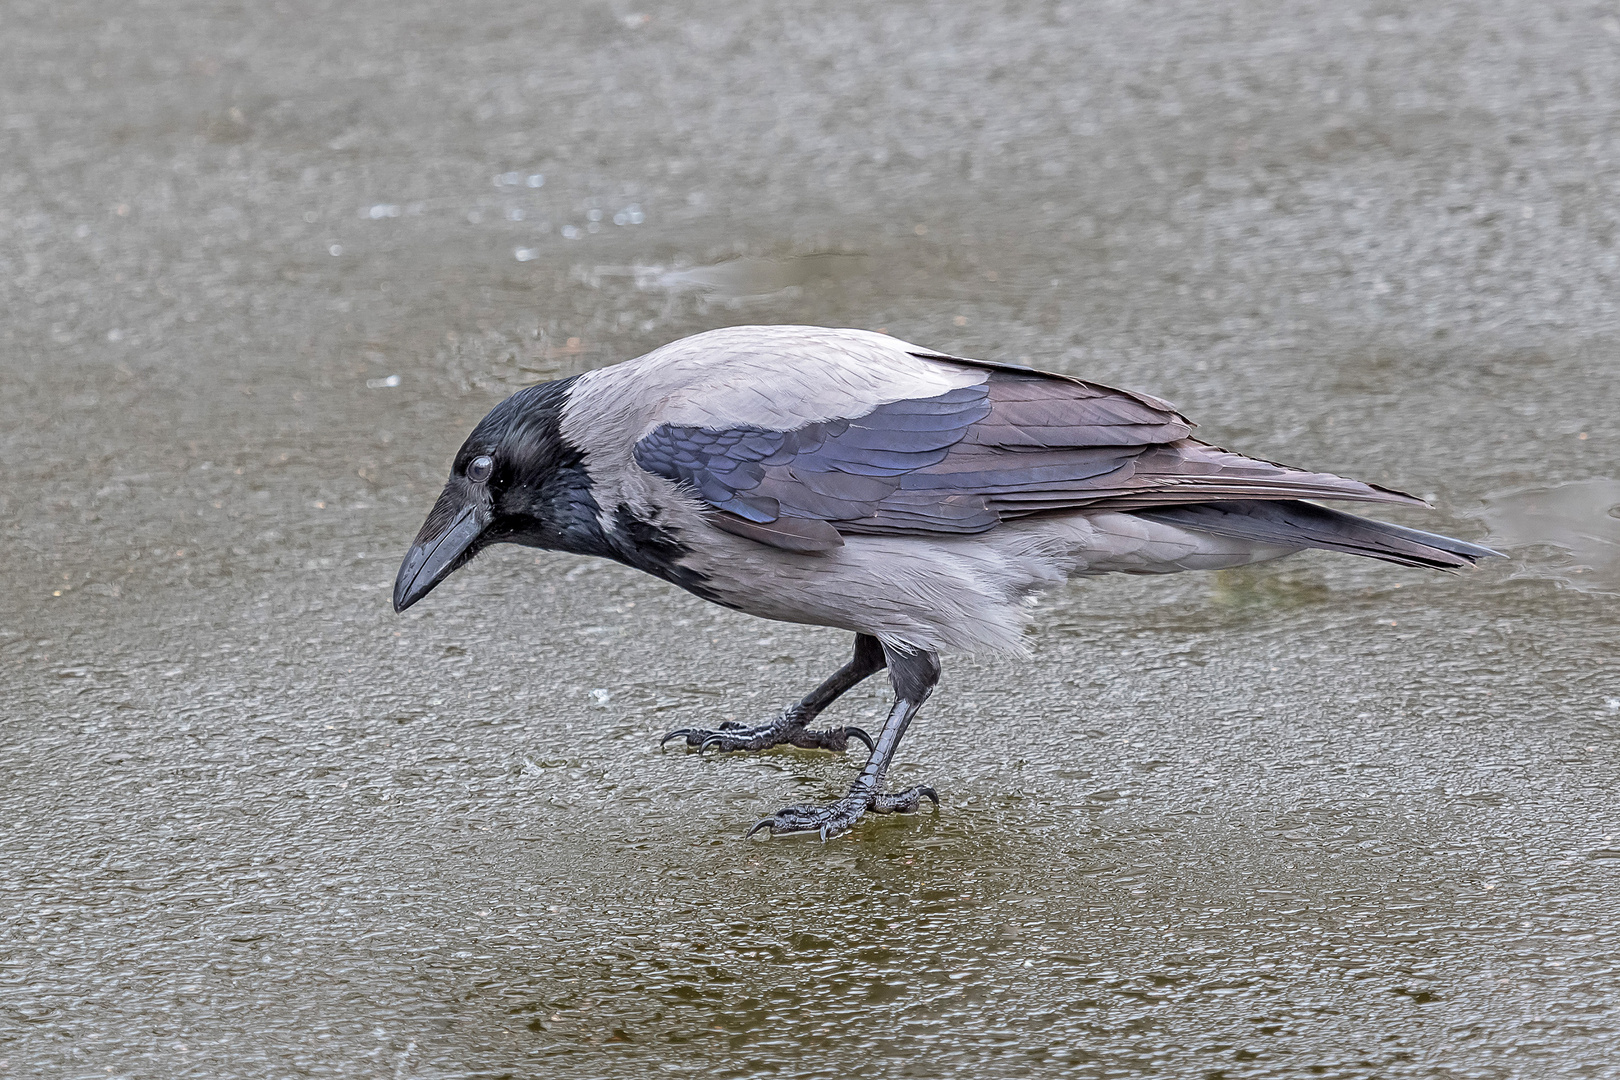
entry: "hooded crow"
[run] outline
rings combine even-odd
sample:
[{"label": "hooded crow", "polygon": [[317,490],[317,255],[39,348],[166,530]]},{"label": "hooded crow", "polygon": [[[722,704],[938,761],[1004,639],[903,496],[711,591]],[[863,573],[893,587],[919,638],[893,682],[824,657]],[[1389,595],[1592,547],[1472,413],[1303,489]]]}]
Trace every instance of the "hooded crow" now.
[{"label": "hooded crow", "polygon": [[[1193,425],[1164,400],[1063,375],[937,353],[879,333],[800,326],[749,326],[716,330],[679,340],[626,363],[522,389],[488,413],[456,454],[448,482],[403,561],[393,590],[396,611],[408,608],[486,547],[503,542],[610,558],[662,578],[709,601],[765,618],[840,628],[856,634],[852,659],[824,682],[769,723],[674,731],[665,737],[702,750],[760,750],[780,744],[843,751],[852,737],[866,744],[870,757],[845,797],[826,805],[788,807],[757,823],[749,832],[839,834],[865,813],[911,812],[938,795],[929,786],[887,791],[884,777],[902,736],[938,681],[941,650],[1025,653],[1026,599],[1075,575],[1163,573],[1242,566],[1315,547],[1448,571],[1499,553],[1475,544],[1342,513],[1304,499],[1424,504],[1413,496],[1367,483],[1244,457],[1191,438]],[[812,730],[807,725],[845,691],[887,667],[896,699],[875,741],[858,727]]]}]

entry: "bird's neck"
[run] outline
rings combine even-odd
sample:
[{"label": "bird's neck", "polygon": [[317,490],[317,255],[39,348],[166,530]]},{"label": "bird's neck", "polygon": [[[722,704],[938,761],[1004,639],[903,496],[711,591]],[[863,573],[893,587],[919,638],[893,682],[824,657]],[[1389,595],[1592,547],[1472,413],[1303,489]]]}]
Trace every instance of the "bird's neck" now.
[{"label": "bird's neck", "polygon": [[639,513],[622,501],[607,514],[597,501],[589,475],[581,465],[570,465],[555,470],[545,481],[534,516],[521,527],[513,528],[506,539],[523,545],[611,559],[671,582],[705,599],[716,599],[706,586],[707,576],[684,564],[691,549],[682,539],[677,529],[660,520],[657,511]]}]

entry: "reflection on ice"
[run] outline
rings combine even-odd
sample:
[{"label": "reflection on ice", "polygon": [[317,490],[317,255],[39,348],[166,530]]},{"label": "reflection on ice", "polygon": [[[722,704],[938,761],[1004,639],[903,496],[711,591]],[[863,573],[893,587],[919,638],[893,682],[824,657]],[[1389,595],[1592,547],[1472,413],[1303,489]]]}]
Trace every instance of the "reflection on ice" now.
[{"label": "reflection on ice", "polygon": [[1583,591],[1620,591],[1620,480],[1595,479],[1559,485],[1551,488],[1523,490],[1487,499],[1482,515],[1491,528],[1492,542],[1514,547],[1549,547],[1558,550],[1551,558],[1537,559],[1536,576],[1552,576],[1562,584]]},{"label": "reflection on ice", "polygon": [[786,259],[747,257],[734,259],[711,266],[665,271],[656,276],[656,286],[672,290],[694,289],[734,297],[772,294],[794,286],[802,286],[814,282],[858,276],[866,272],[868,259],[862,254],[817,253]]},{"label": "reflection on ice", "polygon": [[533,189],[537,189],[543,186],[545,182],[544,174],[536,173],[526,175],[519,171],[511,171],[494,176],[493,180],[496,187],[509,187],[526,186]]},{"label": "reflection on ice", "polygon": [[[652,265],[593,267],[585,277],[585,283],[599,288],[605,279],[632,278],[637,288],[646,291],[693,292],[731,299],[772,296],[788,289],[861,277],[868,273],[870,260],[865,254],[821,252],[786,258],[742,257],[707,266],[680,268]],[[639,223],[644,217],[637,206],[613,217],[615,222]]]}]

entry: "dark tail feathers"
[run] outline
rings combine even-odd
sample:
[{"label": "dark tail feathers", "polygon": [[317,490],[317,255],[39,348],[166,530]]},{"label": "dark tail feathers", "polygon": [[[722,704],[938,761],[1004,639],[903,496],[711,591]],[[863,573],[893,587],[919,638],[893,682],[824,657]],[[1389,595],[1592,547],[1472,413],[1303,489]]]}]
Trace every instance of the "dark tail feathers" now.
[{"label": "dark tail feathers", "polygon": [[1447,537],[1348,514],[1298,500],[1233,500],[1133,511],[1140,516],[1211,534],[1294,547],[1324,549],[1371,557],[1399,564],[1448,570],[1472,565],[1482,558],[1502,556],[1492,549]]}]

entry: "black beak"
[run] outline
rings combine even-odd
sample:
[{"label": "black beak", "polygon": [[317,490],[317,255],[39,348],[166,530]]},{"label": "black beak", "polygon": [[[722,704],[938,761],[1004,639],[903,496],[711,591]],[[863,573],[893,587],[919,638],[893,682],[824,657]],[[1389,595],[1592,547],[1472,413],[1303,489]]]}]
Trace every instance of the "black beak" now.
[{"label": "black beak", "polygon": [[447,489],[441,496],[405,557],[395,581],[393,604],[396,612],[405,610],[424,596],[446,577],[476,554],[479,540],[488,524],[488,513],[479,505],[467,502],[455,492]]}]

